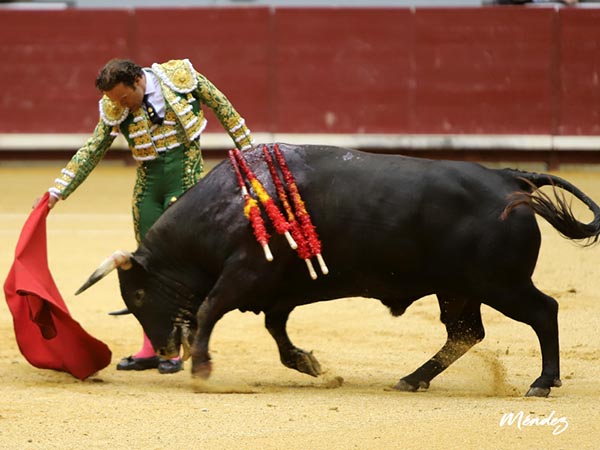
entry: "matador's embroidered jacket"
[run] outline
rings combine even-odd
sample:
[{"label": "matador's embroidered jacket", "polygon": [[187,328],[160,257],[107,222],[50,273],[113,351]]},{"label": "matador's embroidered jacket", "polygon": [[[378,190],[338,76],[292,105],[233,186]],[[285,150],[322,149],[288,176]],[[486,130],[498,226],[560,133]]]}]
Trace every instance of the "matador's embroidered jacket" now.
[{"label": "matador's embroidered jacket", "polygon": [[[153,64],[151,69],[158,79],[165,101],[165,118],[161,125],[152,124],[144,108],[140,108],[134,113],[113,102],[106,95],[99,101],[100,119],[93,134],[75,154],[56,180],[54,186],[49,189],[51,193],[65,199],[83,182],[103,157],[118,134],[122,133],[127,141],[135,160],[144,161],[155,159],[159,153],[181,146],[187,147],[198,140],[207,123],[201,108],[201,103],[211,108],[238,148],[244,150],[252,146],[251,134],[244,121],[225,96],[206,78],[195,70],[189,60],[172,60],[163,64]],[[194,145],[197,150],[200,145]]]}]

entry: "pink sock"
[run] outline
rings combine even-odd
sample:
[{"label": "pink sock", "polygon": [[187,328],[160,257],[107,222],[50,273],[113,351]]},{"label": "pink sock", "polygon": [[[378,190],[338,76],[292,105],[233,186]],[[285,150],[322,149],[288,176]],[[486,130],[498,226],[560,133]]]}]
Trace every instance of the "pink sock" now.
[{"label": "pink sock", "polygon": [[157,356],[152,345],[150,341],[144,332],[143,337],[143,343],[142,347],[140,351],[133,355],[134,358],[148,358],[153,356]]}]

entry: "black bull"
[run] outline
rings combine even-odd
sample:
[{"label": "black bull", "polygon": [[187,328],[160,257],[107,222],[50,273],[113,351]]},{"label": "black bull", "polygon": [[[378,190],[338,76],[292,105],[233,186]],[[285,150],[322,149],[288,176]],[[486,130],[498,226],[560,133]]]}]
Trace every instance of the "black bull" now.
[{"label": "black bull", "polygon": [[[485,336],[480,311],[482,302],[511,318],[532,326],[539,339],[542,356],[542,374],[532,383],[527,395],[547,396],[552,386],[560,386],[557,302],[536,288],[531,280],[542,238],[534,214],[539,214],[567,238],[595,242],[600,231],[600,208],[571,183],[554,176],[513,170],[492,170],[473,163],[428,160],[394,155],[376,155],[345,148],[280,145],[323,244],[323,255],[331,272],[311,281],[304,263],[278,234],[270,242],[275,261],[267,262],[243,212],[243,204],[232,166],[227,162],[221,163],[163,214],[134,253],[121,253],[95,271],[79,293],[118,265],[122,298],[143,327],[159,355],[167,358],[176,356],[182,346],[186,357],[191,349],[193,375],[207,377],[210,373],[209,338],[218,319],[231,310],[264,312],[266,328],[276,341],[283,365],[316,377],[321,371],[315,356],[296,347],[286,333],[288,315],[298,305],[353,296],[379,299],[396,317],[420,297],[436,294],[447,333],[447,342],[430,360],[398,382],[396,389],[410,391],[429,387],[429,382]],[[594,212],[594,220],[587,225],[576,220],[556,187],[572,193]],[[277,196],[260,148],[245,153],[248,162],[273,198]],[[545,185],[553,185],[551,197],[536,189]]]}]

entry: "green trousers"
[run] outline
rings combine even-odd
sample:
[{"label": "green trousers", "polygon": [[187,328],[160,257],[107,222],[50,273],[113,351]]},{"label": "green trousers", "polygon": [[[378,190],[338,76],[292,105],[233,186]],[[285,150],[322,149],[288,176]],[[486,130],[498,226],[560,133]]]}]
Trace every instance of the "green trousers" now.
[{"label": "green trousers", "polygon": [[139,162],[137,169],[137,176],[134,189],[132,209],[135,237],[139,244],[147,232],[164,211],[188,189],[198,182],[203,172],[203,162],[199,144],[197,141],[188,147],[180,146],[174,149],[159,153],[158,157],[154,160]]}]

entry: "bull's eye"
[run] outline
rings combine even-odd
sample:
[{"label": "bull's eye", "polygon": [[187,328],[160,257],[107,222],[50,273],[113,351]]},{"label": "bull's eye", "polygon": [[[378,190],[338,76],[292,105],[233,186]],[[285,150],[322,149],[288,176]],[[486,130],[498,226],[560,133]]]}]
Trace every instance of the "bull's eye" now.
[{"label": "bull's eye", "polygon": [[144,300],[145,293],[144,289],[137,289],[135,292],[134,299],[135,305],[139,307],[141,307],[143,303],[143,298]]}]

